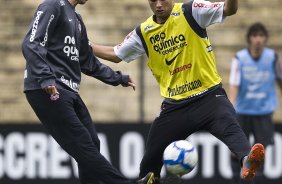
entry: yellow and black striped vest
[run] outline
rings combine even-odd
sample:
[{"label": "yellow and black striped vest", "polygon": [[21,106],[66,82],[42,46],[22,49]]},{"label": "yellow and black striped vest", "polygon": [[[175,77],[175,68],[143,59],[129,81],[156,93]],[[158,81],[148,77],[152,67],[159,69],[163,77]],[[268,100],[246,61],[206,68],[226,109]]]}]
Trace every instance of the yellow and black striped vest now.
[{"label": "yellow and black striped vest", "polygon": [[220,83],[221,79],[217,71],[214,54],[205,29],[200,28],[192,16],[192,7],[182,10],[186,4],[180,3],[175,3],[174,7],[170,16],[164,24],[158,24],[153,20],[153,16],[149,17],[146,21],[141,24],[136,30],[142,41],[147,54],[149,58],[147,66],[148,65],[157,81],[160,87],[160,92],[163,97],[178,100],[191,97],[204,92],[208,89]]}]

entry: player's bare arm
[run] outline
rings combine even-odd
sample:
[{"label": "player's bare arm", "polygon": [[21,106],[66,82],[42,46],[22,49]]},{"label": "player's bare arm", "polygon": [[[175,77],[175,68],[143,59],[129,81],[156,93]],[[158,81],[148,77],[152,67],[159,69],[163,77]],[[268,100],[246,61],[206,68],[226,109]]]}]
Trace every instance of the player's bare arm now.
[{"label": "player's bare arm", "polygon": [[277,80],[277,86],[278,84],[281,94],[282,92],[282,80],[280,79]]},{"label": "player's bare arm", "polygon": [[276,75],[277,77],[276,76],[277,80],[277,84],[279,88],[281,93],[282,93],[282,68],[281,59],[278,58],[276,62],[276,69],[275,67],[276,71]]},{"label": "player's bare arm", "polygon": [[92,43],[92,49],[95,55],[96,56],[103,59],[114,62],[114,63],[118,63],[122,60],[121,59],[117,57],[114,51],[114,47],[108,46],[99,45],[95,44]]},{"label": "player's bare arm", "polygon": [[230,85],[229,90],[229,99],[230,101],[233,105],[234,106],[236,99],[238,94],[239,86],[234,85]]},{"label": "player's bare arm", "polygon": [[[123,61],[118,57],[117,57],[114,51],[114,47],[110,46],[99,45],[91,43],[92,49],[94,54],[98,57],[115,63],[120,63],[118,62]],[[136,84],[135,83],[129,75],[129,80],[127,84],[128,85],[123,87],[128,87],[128,86],[132,87],[135,92],[136,86]]]},{"label": "player's bare arm", "polygon": [[238,7],[238,0],[225,0],[224,7],[223,15],[226,16],[230,16],[236,14]]}]

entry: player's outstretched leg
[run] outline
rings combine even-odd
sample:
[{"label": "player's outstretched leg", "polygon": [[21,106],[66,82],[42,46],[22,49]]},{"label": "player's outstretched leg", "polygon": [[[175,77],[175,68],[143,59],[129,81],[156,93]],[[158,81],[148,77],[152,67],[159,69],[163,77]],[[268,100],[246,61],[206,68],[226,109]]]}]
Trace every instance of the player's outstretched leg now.
[{"label": "player's outstretched leg", "polygon": [[258,143],[253,146],[248,156],[244,158],[243,163],[242,169],[241,171],[241,175],[244,180],[248,180],[248,181],[252,180],[255,176],[256,175],[256,171],[260,168],[264,161],[265,154],[265,150],[263,145]]},{"label": "player's outstretched leg", "polygon": [[154,184],[154,173],[153,172],[149,172],[145,177],[137,181],[137,184]]}]

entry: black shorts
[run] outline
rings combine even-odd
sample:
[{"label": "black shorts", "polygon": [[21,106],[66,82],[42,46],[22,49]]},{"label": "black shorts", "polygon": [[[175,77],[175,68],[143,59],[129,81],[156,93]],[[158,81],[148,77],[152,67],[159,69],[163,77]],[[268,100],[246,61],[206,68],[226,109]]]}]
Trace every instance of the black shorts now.
[{"label": "black shorts", "polygon": [[264,115],[246,115],[238,114],[238,120],[243,130],[247,137],[251,137],[249,136],[252,135],[254,136],[254,143],[261,143],[265,146],[269,145],[274,143],[274,125],[272,119],[272,113]]}]

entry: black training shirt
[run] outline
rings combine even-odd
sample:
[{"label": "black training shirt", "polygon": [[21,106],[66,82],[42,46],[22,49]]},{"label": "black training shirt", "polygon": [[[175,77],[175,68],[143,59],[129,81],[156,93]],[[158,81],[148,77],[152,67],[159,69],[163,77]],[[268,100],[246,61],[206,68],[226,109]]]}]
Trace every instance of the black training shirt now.
[{"label": "black training shirt", "polygon": [[24,78],[24,91],[39,89],[43,89],[50,85],[54,85],[61,89],[65,89],[78,92],[81,79],[81,71],[85,74],[96,78],[108,84],[115,85],[121,84],[126,85],[128,81],[128,76],[123,75],[119,72],[115,72],[109,67],[99,62],[99,61],[93,54],[91,46],[88,39],[85,26],[80,15],[76,13],[74,7],[66,0],[46,0],[41,4],[40,4],[34,16],[30,26],[22,44],[22,48],[23,54],[26,60],[26,68]]}]

